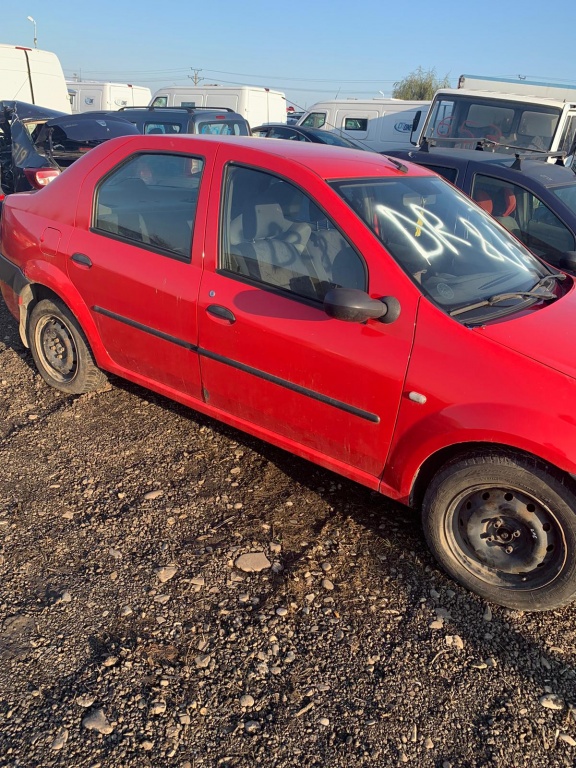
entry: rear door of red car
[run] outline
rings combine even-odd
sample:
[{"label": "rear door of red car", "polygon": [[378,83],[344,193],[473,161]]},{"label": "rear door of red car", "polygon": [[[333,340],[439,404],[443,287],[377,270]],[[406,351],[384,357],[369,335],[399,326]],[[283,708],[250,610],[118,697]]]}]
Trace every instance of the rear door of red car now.
[{"label": "rear door of red car", "polygon": [[125,160],[120,150],[116,162],[110,161],[104,171],[100,165],[88,175],[81,190],[75,228],[67,249],[69,277],[84,299],[97,325],[102,341],[118,373],[129,371],[141,379],[142,384],[152,381],[200,398],[200,374],[196,348],[197,340],[196,301],[200,282],[207,195],[203,193],[203,179],[210,176],[212,158],[157,151],[143,152]]},{"label": "rear door of red car", "polygon": [[[265,167],[245,152],[244,165],[233,162],[237,154],[222,146],[216,163],[206,239],[205,260],[198,310],[200,357],[204,395],[210,405],[262,430],[262,435],[278,434],[286,444],[304,446],[300,453],[328,464],[375,487],[375,479],[382,471],[397,416],[415,325],[418,291],[390,260],[380,243],[326,184],[310,172],[297,176],[282,158],[269,158]],[[346,323],[327,317],[321,301],[328,283],[368,290],[373,298],[391,294],[400,301],[401,313],[395,322]],[[259,188],[267,189],[257,214],[268,218],[264,225],[249,222]],[[268,243],[262,225],[283,232],[280,243]],[[277,266],[265,264],[269,248],[274,248]],[[221,197],[214,191],[220,176],[223,189],[233,189]],[[337,253],[346,253],[346,260],[336,269]],[[255,248],[258,252],[260,273],[254,271]],[[283,208],[275,199],[275,194],[284,198]]]}]

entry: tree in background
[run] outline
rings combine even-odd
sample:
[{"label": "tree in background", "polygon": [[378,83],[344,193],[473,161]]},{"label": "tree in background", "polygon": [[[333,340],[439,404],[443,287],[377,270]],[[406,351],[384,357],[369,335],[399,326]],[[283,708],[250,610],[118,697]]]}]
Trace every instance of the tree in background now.
[{"label": "tree in background", "polygon": [[431,100],[435,92],[440,88],[450,87],[450,82],[447,74],[441,81],[436,75],[435,69],[424,70],[420,65],[416,70],[412,72],[400,81],[394,83],[392,97],[407,100]]}]

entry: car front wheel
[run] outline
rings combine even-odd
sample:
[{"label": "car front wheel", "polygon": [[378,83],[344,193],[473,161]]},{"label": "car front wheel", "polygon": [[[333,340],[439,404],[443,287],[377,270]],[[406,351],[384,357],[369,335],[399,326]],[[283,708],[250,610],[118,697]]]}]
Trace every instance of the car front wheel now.
[{"label": "car front wheel", "polygon": [[57,389],[70,394],[79,394],[97,390],[103,387],[107,380],[105,375],[96,365],[87,341],[78,323],[65,304],[56,299],[50,300],[45,299],[37,303],[31,313],[29,322],[28,335],[30,347],[37,369],[46,382]]},{"label": "car front wheel", "polygon": [[423,522],[425,535],[432,552],[445,570],[456,580],[488,601],[519,610],[547,610],[564,606],[576,597],[576,497],[569,479],[535,459],[513,454],[486,453],[446,464],[432,480],[423,501]]}]

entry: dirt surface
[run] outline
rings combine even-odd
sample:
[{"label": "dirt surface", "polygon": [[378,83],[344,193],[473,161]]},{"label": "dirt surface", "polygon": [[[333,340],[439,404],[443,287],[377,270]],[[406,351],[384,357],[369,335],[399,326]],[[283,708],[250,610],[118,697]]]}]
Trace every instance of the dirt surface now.
[{"label": "dirt surface", "polygon": [[529,767],[574,766],[576,758],[576,609],[546,614],[523,614],[489,606],[447,579],[428,554],[416,515],[360,487],[128,383],[113,379],[111,389],[93,395],[67,396],[47,387],[34,370],[31,357],[18,340],[16,323],[0,305],[0,766],[221,768],[316,766]]}]

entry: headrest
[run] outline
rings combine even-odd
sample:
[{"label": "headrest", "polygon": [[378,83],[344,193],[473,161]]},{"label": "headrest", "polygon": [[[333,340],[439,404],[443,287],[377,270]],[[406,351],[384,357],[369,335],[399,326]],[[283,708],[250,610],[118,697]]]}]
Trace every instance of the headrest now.
[{"label": "headrest", "polygon": [[476,203],[488,213],[492,215],[493,208],[493,204],[492,200],[486,192],[482,190],[478,190],[474,192],[473,198]]},{"label": "headrest", "polygon": [[504,187],[502,191],[503,199],[503,211],[499,216],[510,216],[516,208],[516,197],[512,189],[508,187]]},{"label": "headrest", "polygon": [[557,120],[556,116],[533,112],[525,112],[521,118],[518,130],[518,134],[533,136],[538,136],[546,138],[550,138],[553,134],[553,130],[556,119]]}]

